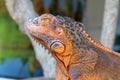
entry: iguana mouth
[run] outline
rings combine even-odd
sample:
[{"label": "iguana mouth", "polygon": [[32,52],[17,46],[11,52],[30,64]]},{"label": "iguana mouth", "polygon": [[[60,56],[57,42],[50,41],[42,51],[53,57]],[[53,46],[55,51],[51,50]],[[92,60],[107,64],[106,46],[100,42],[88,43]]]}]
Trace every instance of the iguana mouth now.
[{"label": "iguana mouth", "polygon": [[28,31],[33,39],[39,44],[45,45],[45,40],[44,40],[41,38],[38,37],[41,35],[37,35],[34,31],[28,30]]},{"label": "iguana mouth", "polygon": [[32,36],[33,38],[39,42],[43,44],[44,42],[45,41],[33,35]]},{"label": "iguana mouth", "polygon": [[[41,44],[43,48],[44,47],[46,50],[47,46],[45,44],[44,40],[42,40],[42,39],[35,36],[31,34],[32,38],[40,45]],[[44,45],[45,46],[43,46],[43,45]]]}]

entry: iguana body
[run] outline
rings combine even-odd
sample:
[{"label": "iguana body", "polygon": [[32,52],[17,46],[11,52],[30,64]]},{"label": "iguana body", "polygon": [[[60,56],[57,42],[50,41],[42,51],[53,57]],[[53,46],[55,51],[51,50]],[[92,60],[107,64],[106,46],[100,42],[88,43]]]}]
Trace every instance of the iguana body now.
[{"label": "iguana body", "polygon": [[56,69],[56,80],[120,80],[120,54],[109,49],[104,47],[103,45],[98,42],[97,42],[88,34],[84,31],[83,26],[83,25],[78,22],[77,22],[72,19],[67,17],[55,16],[54,16],[50,14],[44,14],[39,17],[32,19],[34,20],[29,20],[29,23],[27,28],[29,31],[29,32],[37,42],[43,44],[43,46],[49,50],[52,54],[54,58],[55,58],[57,62]]}]

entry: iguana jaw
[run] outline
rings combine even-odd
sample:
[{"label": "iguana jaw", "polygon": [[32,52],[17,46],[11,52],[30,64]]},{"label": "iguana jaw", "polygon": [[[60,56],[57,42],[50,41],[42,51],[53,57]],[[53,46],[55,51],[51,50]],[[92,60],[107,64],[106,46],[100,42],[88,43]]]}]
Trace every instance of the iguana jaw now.
[{"label": "iguana jaw", "polygon": [[50,49],[50,47],[55,41],[58,41],[51,38],[47,37],[47,35],[40,33],[42,34],[35,33],[37,32],[31,31],[29,28],[28,31],[31,36],[38,44],[42,44],[42,45],[44,48],[50,50],[48,51],[52,51]]},{"label": "iguana jaw", "polygon": [[[30,34],[33,38],[38,44],[42,44],[44,48],[49,50],[51,53],[55,53],[62,54],[65,52],[65,48],[66,48],[63,42],[58,39],[59,38],[55,38],[51,36],[49,36],[48,34],[44,34],[46,33],[39,31],[40,32],[35,31],[39,29],[34,29],[34,27],[30,27],[29,25],[28,30]],[[35,26],[37,25],[33,25],[31,26]],[[38,35],[38,33],[39,33],[39,34]]]},{"label": "iguana jaw", "polygon": [[[65,45],[61,42],[58,40],[54,40],[48,39],[50,40],[46,42],[42,39],[37,37],[32,34],[31,35],[35,41],[39,44],[42,44],[45,49],[48,49],[53,52],[59,52],[57,53],[61,54],[65,52]],[[47,43],[47,44],[46,45],[46,43]]]}]

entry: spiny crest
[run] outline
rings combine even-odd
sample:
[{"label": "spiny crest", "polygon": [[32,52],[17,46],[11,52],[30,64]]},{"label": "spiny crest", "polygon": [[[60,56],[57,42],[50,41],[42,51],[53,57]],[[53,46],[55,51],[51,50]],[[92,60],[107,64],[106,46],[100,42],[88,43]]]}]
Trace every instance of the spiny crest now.
[{"label": "spiny crest", "polygon": [[84,27],[82,23],[78,22],[77,22],[73,19],[68,17],[64,17],[57,15],[56,17],[58,21],[58,23],[67,25],[64,27],[70,28],[79,27],[84,29]]},{"label": "spiny crest", "polygon": [[56,16],[57,20],[57,23],[61,24],[61,25],[65,23],[65,21],[63,17],[58,15]]},{"label": "spiny crest", "polygon": [[81,33],[86,36],[88,40],[96,46],[109,52],[111,52],[118,53],[116,52],[115,52],[110,49],[106,47],[99,41],[95,41],[87,32],[83,31]]},{"label": "spiny crest", "polygon": [[66,28],[67,27],[74,29],[79,28],[80,29],[81,27],[81,30],[85,28],[84,27],[81,23],[76,21],[73,19],[68,17],[64,17],[65,21]]}]

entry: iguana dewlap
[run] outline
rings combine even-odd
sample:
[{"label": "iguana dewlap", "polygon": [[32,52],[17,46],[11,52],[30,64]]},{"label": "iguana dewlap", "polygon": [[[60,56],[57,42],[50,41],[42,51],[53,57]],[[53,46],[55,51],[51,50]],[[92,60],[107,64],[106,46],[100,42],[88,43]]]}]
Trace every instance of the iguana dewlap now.
[{"label": "iguana dewlap", "polygon": [[44,47],[50,51],[57,62],[56,69],[56,80],[120,80],[120,54],[109,49],[104,47],[103,45],[93,39],[89,34],[84,31],[83,26],[81,23],[77,22],[72,19],[67,17],[55,16],[54,16],[50,14],[44,14],[39,17],[34,18],[29,20],[28,22],[28,26],[27,28],[30,34],[37,42],[42,44]]}]

